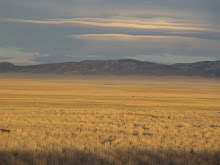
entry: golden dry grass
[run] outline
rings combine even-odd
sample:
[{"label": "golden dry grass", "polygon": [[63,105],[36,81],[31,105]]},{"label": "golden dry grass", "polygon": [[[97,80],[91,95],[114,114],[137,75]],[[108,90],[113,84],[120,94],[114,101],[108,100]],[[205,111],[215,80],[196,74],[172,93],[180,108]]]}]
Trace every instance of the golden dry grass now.
[{"label": "golden dry grass", "polygon": [[8,78],[0,77],[0,128],[9,129],[11,133],[0,133],[0,164],[46,164],[131,164],[218,164],[220,160],[220,80],[190,79],[184,79],[174,80],[163,78],[142,79],[142,77],[126,78],[115,77],[111,78],[81,78],[57,80],[58,79],[46,79]]}]

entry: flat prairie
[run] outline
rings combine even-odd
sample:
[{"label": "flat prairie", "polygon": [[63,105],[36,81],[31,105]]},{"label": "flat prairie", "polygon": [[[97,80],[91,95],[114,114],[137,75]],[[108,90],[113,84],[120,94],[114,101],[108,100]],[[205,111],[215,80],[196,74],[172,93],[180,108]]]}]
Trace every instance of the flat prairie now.
[{"label": "flat prairie", "polygon": [[82,77],[68,78],[62,77],[44,78],[14,77],[1,76],[0,81],[0,129],[10,130],[10,132],[0,132],[0,165],[26,165],[31,164],[38,165],[43,165],[96,164],[136,165],[167,164],[193,164],[206,165],[219,164],[220,159],[220,80],[205,79],[197,78],[186,78],[164,77],[160,78],[152,77],[147,78],[141,77],[122,77],[118,76],[112,77]]}]

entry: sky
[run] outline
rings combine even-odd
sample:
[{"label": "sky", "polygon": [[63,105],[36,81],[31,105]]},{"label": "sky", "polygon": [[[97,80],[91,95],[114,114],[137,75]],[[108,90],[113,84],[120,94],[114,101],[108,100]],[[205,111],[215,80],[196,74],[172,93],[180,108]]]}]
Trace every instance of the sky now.
[{"label": "sky", "polygon": [[90,60],[129,59],[135,59],[145,61],[168,64],[179,63],[188,63],[200,61],[211,61],[220,60],[220,0],[115,0],[0,0],[0,62],[11,62],[18,65],[26,65],[75,61]]}]

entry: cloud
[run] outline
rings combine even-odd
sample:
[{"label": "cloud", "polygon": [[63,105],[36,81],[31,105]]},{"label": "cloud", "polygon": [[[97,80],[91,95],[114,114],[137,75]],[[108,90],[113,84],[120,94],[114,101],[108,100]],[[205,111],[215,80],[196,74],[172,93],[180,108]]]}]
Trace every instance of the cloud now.
[{"label": "cloud", "polygon": [[13,58],[10,57],[1,57],[0,55],[0,60],[8,60]]},{"label": "cloud", "polygon": [[160,63],[170,64],[179,63],[188,63],[204,61],[217,61],[215,60],[217,59],[208,57],[200,56],[193,57],[189,56],[179,56],[170,54],[156,55],[145,55],[137,54],[137,55],[130,57],[125,56],[124,58],[137,59],[137,60],[153,62]]},{"label": "cloud", "polygon": [[[179,36],[162,36],[144,35],[137,35],[119,34],[82,34],[78,35],[71,35],[66,37],[70,37],[74,39],[85,40],[89,40],[93,41],[97,40],[106,41],[116,40],[126,42],[133,41],[133,42],[137,41],[141,42],[139,41],[149,40],[149,39],[153,41],[158,40],[162,41],[163,40],[171,40],[169,39],[176,40],[187,39],[187,37]],[[196,39],[194,38],[195,39],[190,39],[192,40]]]},{"label": "cloud", "polygon": [[182,20],[167,18],[135,18],[120,17],[116,18],[84,18],[62,19],[55,19],[35,20],[13,19],[0,19],[1,22],[6,23],[19,23],[28,24],[24,26],[35,25],[33,24],[44,26],[53,29],[57,27],[60,28],[76,28],[80,29],[79,33],[84,34],[88,33],[88,29],[90,33],[95,33],[92,31],[100,32],[98,33],[118,34],[118,33],[126,35],[126,34],[131,35],[143,35],[166,36],[179,36],[199,38],[206,39],[216,40],[220,40],[220,28],[210,24],[194,23],[189,20]]},{"label": "cloud", "polygon": [[30,53],[21,51],[21,49],[16,47],[0,47],[0,54],[3,56],[0,56],[0,62],[9,62],[20,65],[28,65],[33,64],[37,64],[39,63],[35,61],[32,59],[36,56],[39,56],[39,53],[36,52],[32,53],[32,52]]},{"label": "cloud", "polygon": [[[169,54],[173,56],[169,56],[169,63],[174,63],[177,61],[181,61],[181,59],[189,62],[191,59],[191,62],[202,60],[212,60],[219,59],[220,46],[220,41],[211,40],[185,37],[177,36],[138,36],[134,35],[114,34],[87,34],[83,35],[79,35],[71,36],[75,39],[82,40],[86,43],[83,49],[79,50],[78,53],[87,57],[97,56],[100,58],[105,59],[132,58],[144,59],[146,53],[146,60],[151,58],[149,57],[160,57],[160,58],[160,62],[168,63],[167,59]],[[153,58],[155,59],[159,59],[159,58]]]},{"label": "cloud", "polygon": [[82,59],[76,56],[64,55],[50,55],[48,56],[36,56],[32,59],[35,61],[41,63],[50,63],[63,62],[78,61],[79,61]]},{"label": "cloud", "polygon": [[16,65],[23,65],[21,66],[26,65],[34,65],[39,64],[39,63],[35,61],[25,60],[16,60],[12,59],[6,60],[1,60],[0,58],[0,62],[8,62],[12,63]]},{"label": "cloud", "polygon": [[158,60],[166,62],[168,57],[173,63],[177,57],[190,61],[206,59],[220,59],[219,53],[220,37],[220,9],[219,11],[220,4],[218,0],[183,0],[135,0],[62,0],[0,0],[0,46],[0,57],[15,60],[35,61],[40,63],[51,62],[77,61],[88,59],[115,59],[127,57],[143,58],[151,56]]},{"label": "cloud", "polygon": [[216,40],[220,40],[220,28],[210,24],[194,23],[189,20],[182,20],[167,18],[136,18],[119,17],[115,18],[84,18],[62,19],[53,19],[35,20],[13,19],[0,19],[1,22],[6,23],[19,23],[28,24],[24,26],[32,25],[37,24],[36,25],[46,26],[44,27],[50,26],[49,28],[53,29],[57,27],[65,29],[66,28],[77,28],[81,30],[77,33],[86,34],[89,29],[91,34],[95,31],[100,33],[113,34],[111,33],[119,34],[117,33],[123,34],[122,33],[130,35],[143,35],[166,36],[179,36],[199,38],[206,39]]},{"label": "cloud", "polygon": [[139,36],[135,35],[119,34],[82,34],[80,35],[73,35],[68,37],[70,37],[81,40],[106,40],[104,41],[111,40],[119,40],[127,42],[130,41],[137,41],[144,38],[154,37],[152,36]]},{"label": "cloud", "polygon": [[137,1],[129,0],[62,0],[64,1],[56,0],[0,0],[0,17],[3,18],[37,19],[54,18],[71,18],[78,17],[82,18],[87,17],[100,17],[105,18],[118,16],[129,17],[145,18],[156,17],[161,17],[183,19],[190,19],[194,22],[200,22],[211,24],[219,24],[219,19],[220,9],[219,11],[220,4],[219,0],[200,0],[198,3],[198,0],[165,0],[135,0]]},{"label": "cloud", "polygon": [[115,28],[121,28],[140,29],[144,29],[148,30],[150,29],[163,30],[182,31],[186,32],[187,31],[205,31],[216,32],[220,32],[220,29],[208,24],[198,24],[194,23],[186,22],[186,20],[182,20],[182,22],[174,22],[178,20],[173,19],[161,18],[142,19],[136,18],[129,18],[131,19],[121,17],[122,18],[115,19],[117,18],[84,18],[62,19],[56,19],[36,20],[14,19],[0,19],[0,21],[7,22],[15,22],[26,23],[41,24],[62,25],[77,25],[94,26],[98,27]]}]

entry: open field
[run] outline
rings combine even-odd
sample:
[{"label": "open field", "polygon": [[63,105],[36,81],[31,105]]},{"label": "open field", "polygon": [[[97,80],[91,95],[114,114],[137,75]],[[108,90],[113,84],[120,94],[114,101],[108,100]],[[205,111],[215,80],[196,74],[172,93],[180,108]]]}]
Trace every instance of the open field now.
[{"label": "open field", "polygon": [[0,82],[0,129],[8,129],[11,133],[3,132],[0,133],[0,165],[29,164],[40,164],[44,165],[49,164],[53,165],[60,164],[115,164],[119,165],[130,164],[205,164],[220,164],[220,80],[191,79],[187,78],[176,79],[166,78],[154,78],[144,79],[140,77],[133,77],[122,78],[118,77],[102,78],[101,77],[91,78],[58,79],[52,78],[8,78],[1,75]]}]

